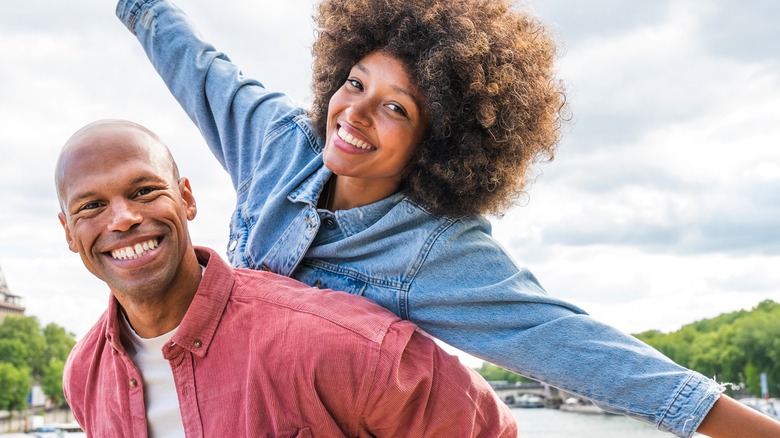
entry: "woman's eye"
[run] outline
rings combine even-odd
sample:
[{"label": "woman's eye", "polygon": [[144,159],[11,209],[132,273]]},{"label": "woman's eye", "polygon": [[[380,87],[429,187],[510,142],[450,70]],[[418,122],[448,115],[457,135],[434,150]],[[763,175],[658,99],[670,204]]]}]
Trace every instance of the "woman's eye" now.
[{"label": "woman's eye", "polygon": [[362,83],[359,81],[355,79],[348,79],[347,82],[349,84],[353,87],[359,90],[362,90],[363,88]]},{"label": "woman's eye", "polygon": [[393,111],[401,115],[406,116],[407,116],[407,114],[404,108],[397,104],[388,104],[387,107]]}]

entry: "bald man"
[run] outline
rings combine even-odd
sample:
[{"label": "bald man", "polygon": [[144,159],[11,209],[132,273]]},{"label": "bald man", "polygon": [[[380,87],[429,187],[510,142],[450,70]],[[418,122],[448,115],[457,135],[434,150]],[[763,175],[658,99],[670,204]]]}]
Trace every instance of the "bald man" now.
[{"label": "bald man", "polygon": [[475,371],[462,367],[457,358],[446,354],[411,323],[403,321],[367,299],[344,293],[310,288],[296,281],[272,273],[230,268],[213,250],[192,246],[187,225],[198,212],[189,181],[181,177],[168,149],[156,135],[144,127],[128,121],[104,120],[85,126],[68,139],[58,159],[55,177],[61,212],[59,216],[70,250],[79,254],[88,270],[106,283],[110,291],[108,309],[76,346],[67,361],[63,382],[65,396],[75,416],[90,437],[407,436],[517,436],[517,426],[510,412]]}]

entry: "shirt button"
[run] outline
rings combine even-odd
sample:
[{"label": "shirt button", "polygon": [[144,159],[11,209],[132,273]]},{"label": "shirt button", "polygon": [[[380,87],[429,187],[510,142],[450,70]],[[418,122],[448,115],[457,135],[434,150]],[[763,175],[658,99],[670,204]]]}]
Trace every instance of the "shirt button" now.
[{"label": "shirt button", "polygon": [[132,388],[136,388],[138,385],[138,383],[136,379],[135,378],[131,378],[129,382],[130,387]]},{"label": "shirt button", "polygon": [[202,341],[198,339],[193,342],[195,343],[193,343],[196,348],[200,348],[202,345]]},{"label": "shirt button", "polygon": [[234,251],[237,246],[237,239],[236,241],[235,239],[231,241],[229,245],[229,251]]},{"label": "shirt button", "polygon": [[325,227],[332,230],[332,229],[336,228],[336,224],[335,221],[331,218],[327,218],[324,222]]}]

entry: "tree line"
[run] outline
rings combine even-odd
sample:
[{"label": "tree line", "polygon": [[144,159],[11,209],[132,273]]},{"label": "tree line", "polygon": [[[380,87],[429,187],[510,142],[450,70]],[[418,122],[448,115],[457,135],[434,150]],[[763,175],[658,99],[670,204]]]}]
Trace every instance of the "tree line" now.
[{"label": "tree line", "polygon": [[28,400],[33,384],[40,384],[42,390],[51,403],[62,406],[65,402],[62,387],[62,378],[65,361],[76,342],[74,335],[53,322],[41,328],[37,317],[30,316],[8,315],[0,325],[0,410],[20,412],[28,408]]},{"label": "tree line", "polygon": [[641,333],[635,336],[654,347],[678,363],[722,382],[728,382],[737,386],[731,389],[742,390],[755,397],[762,396],[760,375],[766,372],[769,397],[780,397],[780,304],[767,299],[750,310],[740,310],[689,324],[674,332],[664,334],[653,330]]},{"label": "tree line", "polygon": [[[722,383],[728,382],[727,392],[761,397],[761,374],[766,372],[769,397],[780,397],[780,304],[767,299],[750,310],[742,310],[695,322],[670,333],[653,330],[643,332],[634,336],[652,346],[676,362]],[[478,371],[488,381],[522,382],[528,380],[516,374],[485,362]]]}]

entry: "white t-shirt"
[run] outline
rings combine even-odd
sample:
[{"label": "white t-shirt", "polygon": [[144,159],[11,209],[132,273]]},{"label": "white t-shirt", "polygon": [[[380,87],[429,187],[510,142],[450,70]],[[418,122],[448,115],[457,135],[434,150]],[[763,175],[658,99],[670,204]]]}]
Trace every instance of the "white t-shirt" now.
[{"label": "white t-shirt", "polygon": [[130,345],[126,345],[127,352],[139,370],[142,377],[144,388],[144,400],[146,411],[148,434],[149,438],[184,438],[185,434],[174,380],[171,368],[168,362],[162,355],[162,347],[175,335],[176,329],[155,338],[144,339],[137,335],[130,325],[125,316],[122,321]]}]

